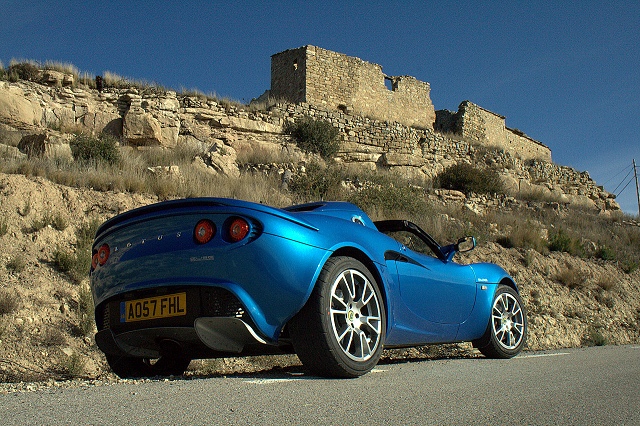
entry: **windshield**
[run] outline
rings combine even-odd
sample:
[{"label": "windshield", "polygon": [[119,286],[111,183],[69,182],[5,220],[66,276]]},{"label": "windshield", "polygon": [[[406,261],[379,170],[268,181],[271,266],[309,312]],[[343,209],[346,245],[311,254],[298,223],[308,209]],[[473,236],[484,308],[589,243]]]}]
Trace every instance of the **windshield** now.
[{"label": "windshield", "polygon": [[443,260],[445,257],[439,244],[428,234],[412,222],[401,220],[376,221],[375,224],[379,231],[391,237],[411,250],[424,254],[436,257]]}]

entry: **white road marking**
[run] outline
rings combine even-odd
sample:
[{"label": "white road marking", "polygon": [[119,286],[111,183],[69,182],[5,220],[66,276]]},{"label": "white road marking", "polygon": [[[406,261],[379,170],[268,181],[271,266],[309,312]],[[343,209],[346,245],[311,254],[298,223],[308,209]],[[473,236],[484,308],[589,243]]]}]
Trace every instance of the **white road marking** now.
[{"label": "white road marking", "polygon": [[271,379],[256,379],[248,380],[244,381],[247,383],[256,384],[270,384],[274,383],[291,382],[295,381],[306,380],[303,378],[275,378]]},{"label": "white road marking", "polygon": [[559,356],[564,355],[568,355],[571,353],[564,353],[560,352],[562,353],[553,353],[541,354],[523,355],[513,358],[516,359],[533,358],[546,357]]}]

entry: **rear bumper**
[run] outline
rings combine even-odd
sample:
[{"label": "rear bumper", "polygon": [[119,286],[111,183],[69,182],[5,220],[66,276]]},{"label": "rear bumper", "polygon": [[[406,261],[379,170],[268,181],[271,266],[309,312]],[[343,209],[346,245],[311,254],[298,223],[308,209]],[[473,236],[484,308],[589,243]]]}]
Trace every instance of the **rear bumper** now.
[{"label": "rear bumper", "polygon": [[[178,350],[193,358],[223,354],[239,355],[245,351],[255,353],[269,353],[273,351],[262,338],[260,338],[249,324],[238,318],[220,317],[202,317],[195,320],[194,327],[164,327],[142,328],[116,334],[110,329],[101,330],[95,335],[96,344],[105,354],[122,356],[146,358],[157,358],[164,354],[168,347],[172,351]],[[255,346],[263,346],[262,349]],[[174,353],[169,355],[178,355]]]}]

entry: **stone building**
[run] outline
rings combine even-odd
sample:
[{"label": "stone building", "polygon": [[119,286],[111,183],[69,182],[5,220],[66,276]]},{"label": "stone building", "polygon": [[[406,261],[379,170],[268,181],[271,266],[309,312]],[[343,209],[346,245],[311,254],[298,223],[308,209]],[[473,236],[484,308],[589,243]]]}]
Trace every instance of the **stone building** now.
[{"label": "stone building", "polygon": [[299,48],[283,51],[272,56],[271,65],[271,82],[270,97],[294,103],[306,103],[323,107],[329,110],[340,110],[344,112],[357,114],[384,121],[398,122],[407,126],[432,130],[436,115],[430,97],[430,84],[408,76],[388,76],[383,73],[381,66],[339,53],[308,45]]},{"label": "stone building", "polygon": [[550,148],[538,141],[531,138],[519,130],[508,128],[505,123],[505,117],[490,111],[468,101],[463,101],[460,105],[458,111],[454,113],[446,110],[437,111],[435,129],[440,132],[457,134],[468,140],[476,142],[481,145],[502,149],[524,159],[533,159],[552,162]]}]

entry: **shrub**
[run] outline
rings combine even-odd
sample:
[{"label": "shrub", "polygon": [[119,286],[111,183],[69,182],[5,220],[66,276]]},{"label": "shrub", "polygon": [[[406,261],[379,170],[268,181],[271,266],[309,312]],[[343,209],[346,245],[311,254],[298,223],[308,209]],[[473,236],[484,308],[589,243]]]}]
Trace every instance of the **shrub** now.
[{"label": "shrub", "polygon": [[449,167],[441,172],[436,179],[437,184],[443,189],[458,190],[468,195],[472,193],[483,194],[494,194],[503,193],[504,190],[501,178],[496,170],[486,168],[482,169],[466,163],[459,163]]},{"label": "shrub", "polygon": [[4,65],[0,60],[0,80],[6,80],[7,78],[7,72],[5,68],[4,69]]},{"label": "shrub", "polygon": [[90,290],[87,286],[82,286],[79,290],[78,296],[79,298],[77,316],[78,314],[79,326],[78,326],[81,337],[89,335],[94,330],[94,308],[92,294]]},{"label": "shrub", "polygon": [[541,238],[539,229],[535,227],[530,223],[519,225],[515,225],[509,235],[496,238],[496,242],[506,248],[515,248],[532,249],[544,254],[545,243],[543,239]]},{"label": "shrub", "polygon": [[286,126],[285,133],[289,134],[294,137],[299,148],[305,151],[318,154],[325,159],[331,158],[338,152],[339,146],[339,131],[328,122],[307,117]]},{"label": "shrub", "polygon": [[50,212],[46,212],[40,219],[37,219],[32,222],[31,232],[36,232],[48,226],[50,226],[58,231],[62,231],[67,228],[67,223],[60,213],[57,213],[54,217]]},{"label": "shrub", "polygon": [[23,257],[15,257],[8,261],[6,265],[7,270],[17,273],[23,272],[26,267],[26,262]]},{"label": "shrub", "polygon": [[617,287],[617,282],[608,277],[601,277],[596,283],[596,285],[600,288],[605,291],[609,291]]},{"label": "shrub", "polygon": [[46,328],[42,334],[40,338],[40,343],[45,346],[51,347],[56,346],[61,346],[66,344],[66,339],[64,333],[58,328],[50,327],[52,328]]},{"label": "shrub", "polygon": [[590,346],[604,346],[608,344],[608,340],[606,338],[599,330],[594,327],[589,329],[587,336],[583,340],[583,344]]},{"label": "shrub", "polygon": [[364,210],[368,212],[376,210],[383,215],[386,212],[395,212],[400,208],[410,216],[418,216],[426,208],[421,190],[417,188],[406,186],[397,187],[391,184],[382,184],[367,187],[350,195],[347,200],[357,205]]},{"label": "shrub", "polygon": [[20,299],[18,295],[9,292],[5,290],[0,290],[0,315],[9,315],[15,313],[19,308]]},{"label": "shrub", "polygon": [[56,249],[53,254],[53,263],[59,271],[65,273],[74,283],[79,284],[82,280],[88,276],[91,262],[91,253],[89,248],[80,248],[74,253],[59,249]]},{"label": "shrub", "polygon": [[595,257],[604,260],[615,260],[616,258],[616,253],[610,248],[606,246],[602,245],[596,250]]},{"label": "shrub", "polygon": [[341,184],[341,174],[339,170],[335,168],[326,168],[316,163],[312,163],[307,166],[305,174],[296,177],[289,185],[289,189],[300,197],[303,201],[320,200],[330,198],[335,198],[336,192],[340,190]]},{"label": "shrub", "polygon": [[1,217],[3,218],[0,218],[0,237],[6,235],[8,232],[9,227],[8,224],[7,220],[5,217]]},{"label": "shrub", "polygon": [[550,251],[565,252],[574,255],[583,255],[583,249],[580,243],[577,239],[572,238],[564,229],[560,228],[554,233],[550,237],[548,247]]},{"label": "shrub", "polygon": [[622,262],[621,263],[621,268],[624,272],[628,274],[632,274],[634,272],[638,269],[639,265],[638,261],[632,260],[626,260]]},{"label": "shrub", "polygon": [[97,230],[101,224],[101,220],[94,218],[87,223],[83,223],[76,231],[76,236],[77,244],[76,242],[78,248],[91,248],[94,238],[96,234]]},{"label": "shrub", "polygon": [[71,355],[67,357],[62,360],[60,365],[61,373],[67,377],[72,378],[81,377],[85,375],[86,358],[80,354],[74,351]]},{"label": "shrub", "polygon": [[78,134],[70,143],[71,148],[74,159],[87,162],[107,163],[113,165],[121,162],[121,156],[118,147],[118,142],[116,138],[110,135],[101,134],[98,138],[82,134]]},{"label": "shrub", "polygon": [[40,71],[38,66],[35,63],[27,61],[21,62],[15,62],[10,65],[8,71],[10,76],[13,76],[13,79],[19,79],[23,80],[34,81],[38,80]]},{"label": "shrub", "polygon": [[580,288],[584,287],[586,284],[586,276],[582,271],[571,266],[567,265],[565,269],[561,270],[555,277],[558,282],[566,286],[571,289]]}]

